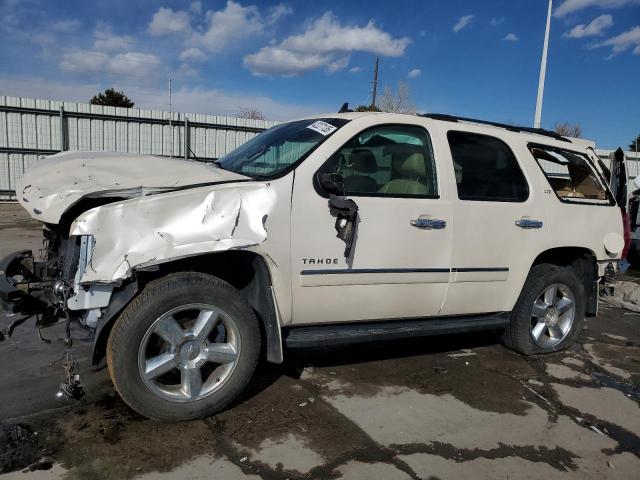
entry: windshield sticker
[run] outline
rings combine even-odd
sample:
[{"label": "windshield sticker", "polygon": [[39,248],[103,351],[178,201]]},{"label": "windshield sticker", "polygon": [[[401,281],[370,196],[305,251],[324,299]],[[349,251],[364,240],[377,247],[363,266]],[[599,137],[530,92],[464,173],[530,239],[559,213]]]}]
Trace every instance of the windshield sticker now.
[{"label": "windshield sticker", "polygon": [[326,136],[334,132],[338,128],[323,121],[317,121],[312,124],[306,127],[313,130],[325,136]]}]

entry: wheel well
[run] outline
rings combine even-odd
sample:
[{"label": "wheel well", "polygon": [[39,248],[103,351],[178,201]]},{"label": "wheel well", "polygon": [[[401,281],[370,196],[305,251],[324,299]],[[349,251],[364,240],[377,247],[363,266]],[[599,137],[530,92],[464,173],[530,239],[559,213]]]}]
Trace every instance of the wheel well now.
[{"label": "wheel well", "polygon": [[588,249],[579,247],[560,247],[547,250],[538,255],[531,267],[539,264],[544,263],[573,268],[577,275],[583,281],[586,297],[586,307],[585,311],[588,316],[595,316],[597,311],[598,291],[598,270],[596,258],[593,252]]},{"label": "wheel well", "polygon": [[266,341],[266,360],[281,364],[283,355],[278,319],[271,289],[272,283],[269,268],[264,258],[253,252],[235,250],[189,257],[137,270],[134,282],[137,286],[118,310],[105,318],[96,331],[93,360],[96,365],[104,356],[106,345],[111,328],[120,311],[129,303],[137,291],[141,291],[145,285],[153,280],[174,272],[197,272],[209,274],[218,277],[236,288],[254,310],[260,321],[263,337]]}]

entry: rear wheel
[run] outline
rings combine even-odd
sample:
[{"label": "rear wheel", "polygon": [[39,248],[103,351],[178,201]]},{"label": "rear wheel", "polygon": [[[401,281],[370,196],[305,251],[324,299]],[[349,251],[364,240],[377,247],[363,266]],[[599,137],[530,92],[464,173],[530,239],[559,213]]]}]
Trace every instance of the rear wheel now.
[{"label": "rear wheel", "polygon": [[252,309],[234,288],[216,277],[198,273],[179,273],[164,277],[149,284],[124,311],[114,326],[108,342],[107,358],[112,381],[123,399],[135,410],[147,417],[164,420],[183,420],[212,415],[229,404],[247,385],[256,367],[260,346],[260,338],[258,322]]},{"label": "rear wheel", "polygon": [[512,313],[510,324],[505,333],[504,340],[507,346],[524,354],[547,353],[564,349],[572,345],[581,330],[585,311],[585,292],[583,284],[572,268],[546,264],[541,264],[533,267],[526,281],[520,296]]}]

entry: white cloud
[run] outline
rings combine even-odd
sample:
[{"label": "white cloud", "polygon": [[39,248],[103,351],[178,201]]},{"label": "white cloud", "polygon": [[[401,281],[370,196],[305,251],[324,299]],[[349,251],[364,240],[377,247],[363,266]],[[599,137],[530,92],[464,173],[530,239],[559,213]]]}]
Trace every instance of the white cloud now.
[{"label": "white cloud", "polygon": [[179,59],[184,62],[202,62],[206,60],[206,56],[199,48],[191,47],[193,48],[188,48],[182,51],[179,56]]},{"label": "white cloud", "polygon": [[612,55],[620,53],[632,48],[633,54],[640,54],[640,26],[635,26],[627,31],[608,39],[593,46],[593,48],[606,47],[612,47]]},{"label": "white cloud", "polygon": [[350,60],[350,56],[346,54],[346,56],[337,59],[329,63],[327,67],[327,71],[330,73],[334,73],[345,68],[348,64]]},{"label": "white cloud", "polygon": [[191,38],[190,42],[194,45],[200,46],[212,52],[216,52],[224,50],[227,46],[231,42],[245,38],[249,38],[262,33],[264,28],[264,24],[257,7],[253,5],[244,6],[229,0],[223,10],[215,11],[207,11],[206,15],[208,22],[203,32],[195,31],[191,32]]},{"label": "white cloud", "polygon": [[161,64],[159,58],[152,54],[137,52],[126,52],[128,53],[119,54],[113,57],[108,61],[106,66],[108,71],[113,74],[125,76],[129,74],[142,75],[146,75],[155,71]]},{"label": "white cloud", "polygon": [[519,37],[514,33],[508,33],[503,39],[504,41],[515,42],[519,41]]},{"label": "white cloud", "polygon": [[284,48],[300,51],[306,51],[316,53],[326,53],[336,51],[364,51],[386,56],[397,57],[402,55],[410,40],[406,37],[394,39],[391,35],[380,29],[371,21],[364,27],[352,26],[342,26],[331,12],[327,12],[313,22],[306,32],[301,35],[287,37],[281,44]]},{"label": "white cloud", "polygon": [[91,97],[103,89],[99,83],[73,83],[66,81],[57,81],[49,78],[0,76],[0,88],[4,91],[11,92],[11,95],[42,99],[88,102]]},{"label": "white cloud", "polygon": [[354,73],[358,73],[362,71],[362,68],[359,66],[354,66],[348,70],[348,72],[353,74]]},{"label": "white cloud", "polygon": [[312,105],[282,103],[266,96],[249,92],[236,92],[196,87],[179,89],[174,93],[173,99],[176,110],[191,112],[230,115],[237,115],[241,107],[251,108],[262,112],[267,119],[286,120],[306,116],[335,108],[335,105],[321,107]]},{"label": "white cloud", "polygon": [[[264,21],[255,5],[242,6],[232,0],[228,0],[224,9],[216,11],[210,10],[204,14],[205,24],[192,25],[193,18],[189,12],[162,7],[155,13],[148,27],[148,31],[154,36],[182,35],[188,45],[200,47],[212,52],[222,50],[232,41],[257,35],[262,33],[264,28]],[[269,19],[274,22],[288,14],[287,7],[279,5],[271,9]],[[192,3],[191,11],[196,13],[197,8]]]},{"label": "white cloud", "polygon": [[82,22],[76,19],[65,19],[67,20],[62,20],[51,23],[51,29],[56,32],[61,33],[69,33],[73,32],[77,30],[82,26]]},{"label": "white cloud", "polygon": [[569,31],[564,33],[563,36],[569,38],[579,38],[602,35],[606,29],[613,25],[613,20],[611,15],[606,14],[597,17],[587,25],[583,24],[576,25]]},{"label": "white cloud", "polygon": [[94,42],[93,47],[95,50],[111,52],[127,50],[132,47],[133,39],[128,35],[120,36],[116,35],[112,32],[112,28],[110,24],[103,22],[98,22],[93,33],[94,37]]},{"label": "white cloud", "polygon": [[407,76],[411,79],[414,79],[420,76],[421,76],[422,72],[421,70],[416,68],[409,71]]},{"label": "white cloud", "polygon": [[190,31],[190,17],[188,13],[184,11],[175,11],[170,8],[161,7],[153,16],[148,28],[149,33],[155,36],[162,36],[180,33],[184,33]]},{"label": "white cloud", "polygon": [[100,52],[83,50],[73,50],[64,53],[59,66],[64,70],[74,72],[90,72],[94,73],[102,70],[109,59],[108,55]]},{"label": "white cloud", "polygon": [[504,22],[505,18],[503,17],[493,17],[490,22],[491,25],[493,26],[497,26]]},{"label": "white cloud", "polygon": [[266,18],[266,22],[270,25],[276,23],[281,19],[286,16],[293,14],[293,9],[289,6],[281,3],[275,6],[270,9]]},{"label": "white cloud", "polygon": [[193,78],[198,77],[198,72],[192,67],[186,63],[182,63],[178,69],[174,72],[173,77],[176,78]]},{"label": "white cloud", "polygon": [[453,31],[457,33],[466,27],[472,22],[474,15],[465,15],[459,18],[459,19],[453,27]]},{"label": "white cloud", "polygon": [[327,68],[331,71],[337,67],[346,68],[345,54],[357,51],[374,53],[378,55],[396,57],[403,55],[406,48],[411,41],[408,37],[394,38],[388,33],[380,29],[371,21],[362,27],[342,25],[332,12],[326,12],[325,14],[311,22],[304,33],[286,38],[282,42],[264,47],[256,53],[244,57],[244,65],[255,74],[269,74],[296,75],[320,68]]},{"label": "white cloud", "polygon": [[43,31],[35,33],[31,33],[29,37],[32,42],[40,48],[40,56],[47,57],[58,54],[58,44],[59,42],[57,37],[54,33]]},{"label": "white cloud", "polygon": [[256,37],[262,34],[267,26],[273,25],[293,12],[290,6],[283,4],[276,5],[268,9],[263,16],[256,5],[248,5],[244,6],[232,0],[228,0],[223,8],[219,10],[208,10],[202,14],[202,4],[198,2],[192,2],[188,10],[175,10],[165,7],[161,7],[155,12],[147,29],[153,36],[178,36],[185,47],[195,47],[207,52],[218,52],[228,49],[230,45],[235,45],[239,40]]},{"label": "white cloud", "polygon": [[598,7],[604,9],[610,9],[619,8],[632,5],[640,5],[640,0],[566,0],[556,8],[553,15],[558,18],[564,17],[572,13],[583,10],[590,7]]},{"label": "white cloud", "polygon": [[71,50],[64,53],[60,62],[60,68],[66,71],[81,73],[104,73],[125,76],[143,76],[148,75],[156,71],[161,66],[161,61],[155,55],[138,52],[131,52],[123,53],[112,56],[102,52],[82,50]]},{"label": "white cloud", "polygon": [[333,60],[330,55],[313,53],[298,52],[285,49],[277,46],[273,47],[263,47],[260,51],[255,54],[248,55],[244,58],[243,65],[257,75],[272,74],[278,74],[286,76],[290,76],[302,74],[310,71],[328,66]]},{"label": "white cloud", "polygon": [[[172,101],[173,111],[233,116],[238,114],[241,106],[255,109],[263,112],[266,118],[276,120],[289,120],[335,109],[336,105],[323,105],[279,102],[267,96],[252,92],[221,90],[198,87],[189,88],[184,87],[173,90]],[[106,83],[89,82],[85,83],[73,83],[66,81],[57,81],[41,77],[18,78],[0,75],[0,90],[19,96],[57,100],[87,102],[94,95],[105,88],[112,87],[124,91],[126,95],[134,100],[136,108],[143,108],[168,110],[166,85],[153,88],[149,86],[137,87],[128,84],[119,85],[117,80]]]}]

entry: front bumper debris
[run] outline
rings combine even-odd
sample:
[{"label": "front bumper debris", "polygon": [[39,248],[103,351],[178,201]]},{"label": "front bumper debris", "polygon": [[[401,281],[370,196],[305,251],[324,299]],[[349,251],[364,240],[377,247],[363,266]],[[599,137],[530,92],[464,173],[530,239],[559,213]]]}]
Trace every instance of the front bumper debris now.
[{"label": "front bumper debris", "polygon": [[609,296],[611,297],[614,296],[615,290],[615,286],[618,279],[619,273],[619,266],[617,261],[613,262],[600,262],[599,268],[601,272],[600,289],[600,295]]},{"label": "front bumper debris", "polygon": [[36,313],[43,312],[46,308],[47,302],[37,295],[32,294],[39,291],[43,288],[42,282],[38,280],[34,271],[34,264],[33,255],[31,250],[22,250],[13,253],[0,260],[0,306],[9,313],[21,313],[27,315],[32,315]]}]

